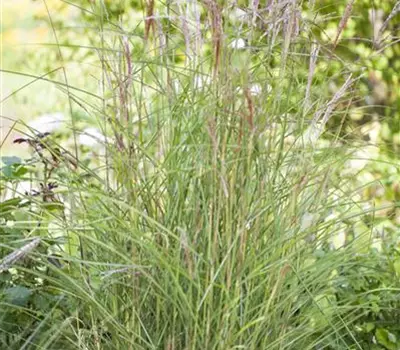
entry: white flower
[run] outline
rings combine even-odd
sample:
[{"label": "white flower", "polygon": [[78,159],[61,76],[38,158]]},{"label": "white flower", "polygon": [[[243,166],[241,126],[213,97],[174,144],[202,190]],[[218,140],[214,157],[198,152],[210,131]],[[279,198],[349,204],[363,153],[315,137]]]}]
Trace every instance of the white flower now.
[{"label": "white flower", "polygon": [[64,114],[60,113],[55,113],[51,114],[45,114],[40,116],[27,124],[34,132],[44,133],[45,132],[51,132],[55,130],[60,129],[65,121],[65,117]]},{"label": "white flower", "polygon": [[106,142],[106,138],[98,129],[94,128],[86,128],[79,137],[79,143],[82,145],[90,147],[97,145],[101,143],[105,143]]},{"label": "white flower", "polygon": [[15,221],[11,220],[8,220],[6,223],[6,227],[10,228],[15,226]]},{"label": "white flower", "polygon": [[260,95],[262,91],[262,89],[261,85],[256,83],[251,86],[249,90],[250,90],[250,94],[254,96]]},{"label": "white flower", "polygon": [[231,48],[236,49],[241,49],[246,47],[246,43],[244,39],[240,38],[233,40],[230,45]]},{"label": "white flower", "polygon": [[300,228],[302,231],[306,230],[314,225],[317,221],[319,217],[319,215],[314,213],[307,212],[305,212],[301,219]]}]

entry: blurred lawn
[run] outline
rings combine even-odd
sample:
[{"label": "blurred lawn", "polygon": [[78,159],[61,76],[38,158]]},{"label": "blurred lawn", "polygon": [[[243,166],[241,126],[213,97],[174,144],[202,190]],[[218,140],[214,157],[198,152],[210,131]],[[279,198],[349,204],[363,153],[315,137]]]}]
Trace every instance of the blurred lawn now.
[{"label": "blurred lawn", "polygon": [[[44,49],[42,44],[55,43],[54,36],[48,23],[43,19],[48,17],[44,2],[28,0],[2,1],[2,14],[1,27],[2,43],[1,56],[2,60],[0,76],[1,80],[0,131],[1,152],[2,156],[21,152],[21,146],[16,151],[11,143],[22,126],[18,123],[9,135],[10,129],[17,120],[27,122],[45,113],[55,113],[65,108],[65,95],[53,85],[33,78],[5,72],[9,71],[30,74],[37,76],[49,72],[41,67],[35,66],[31,57],[44,56],[40,61],[48,61],[48,48]],[[50,12],[56,12],[64,17],[66,21],[73,16],[72,7],[67,7],[68,11],[62,11],[62,1],[51,0],[46,2]],[[60,110],[54,110],[54,106],[60,105]],[[56,78],[51,79],[61,80],[61,74]],[[52,69],[60,67],[58,62]]]}]

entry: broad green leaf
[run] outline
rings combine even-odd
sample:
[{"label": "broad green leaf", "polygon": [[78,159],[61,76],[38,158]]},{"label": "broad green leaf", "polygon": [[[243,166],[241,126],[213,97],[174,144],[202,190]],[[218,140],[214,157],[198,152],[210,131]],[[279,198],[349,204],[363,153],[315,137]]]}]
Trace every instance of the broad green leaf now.
[{"label": "broad green leaf", "polygon": [[6,165],[21,164],[22,164],[22,160],[18,157],[14,156],[3,156],[5,157],[1,157],[1,161]]},{"label": "broad green leaf", "polygon": [[29,298],[33,291],[23,286],[15,286],[10,288],[9,288],[4,291],[6,301],[12,304],[20,306],[25,306],[27,303]]},{"label": "broad green leaf", "polygon": [[375,333],[376,338],[378,343],[384,346],[386,349],[391,350],[396,350],[398,349],[395,342],[391,341],[391,339],[396,339],[395,336],[385,329],[381,328],[378,328]]},{"label": "broad green leaf", "polygon": [[21,165],[17,164],[12,164],[1,168],[2,174],[6,179],[6,180],[11,179],[11,180],[20,178],[28,172],[28,169],[25,167]]}]

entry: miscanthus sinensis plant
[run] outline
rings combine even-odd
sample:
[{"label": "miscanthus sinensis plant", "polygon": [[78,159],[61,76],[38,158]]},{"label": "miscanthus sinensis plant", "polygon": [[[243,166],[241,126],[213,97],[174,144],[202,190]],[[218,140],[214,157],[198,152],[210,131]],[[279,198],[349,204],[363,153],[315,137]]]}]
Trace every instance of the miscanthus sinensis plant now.
[{"label": "miscanthus sinensis plant", "polygon": [[[369,230],[352,230],[365,213],[347,169],[353,148],[337,135],[335,126],[328,128],[333,116],[346,118],[346,107],[355,100],[359,71],[336,58],[334,49],[350,13],[346,9],[333,46],[318,41],[312,34],[312,7],[297,1],[270,2],[264,7],[255,0],[246,8],[208,0],[159,3],[147,1],[141,10],[102,2],[92,2],[88,5],[66,4],[80,13],[78,27],[86,30],[75,37],[77,45],[62,41],[66,32],[53,19],[56,14],[45,4],[57,53],[53,64],[62,66],[59,77],[45,80],[62,90],[71,119],[66,130],[70,137],[55,146],[55,141],[42,141],[40,150],[30,147],[37,167],[26,161],[32,184],[42,183],[42,190],[23,194],[11,179],[7,190],[22,201],[8,203],[5,233],[40,238],[25,246],[10,237],[3,268],[7,319],[2,318],[3,348],[50,349],[364,349],[354,324],[369,305],[354,305],[351,300],[339,299],[338,292],[348,271],[352,271],[358,263],[354,257],[369,245]],[[68,60],[89,47],[91,53],[81,58],[85,64],[69,70]],[[71,83],[77,68],[85,88]],[[333,61],[339,68],[334,75],[327,68]],[[30,220],[18,221],[18,215],[28,215]],[[27,137],[25,143],[31,146],[36,143]],[[83,129],[89,120],[91,133]],[[83,136],[96,140],[85,144]]]}]

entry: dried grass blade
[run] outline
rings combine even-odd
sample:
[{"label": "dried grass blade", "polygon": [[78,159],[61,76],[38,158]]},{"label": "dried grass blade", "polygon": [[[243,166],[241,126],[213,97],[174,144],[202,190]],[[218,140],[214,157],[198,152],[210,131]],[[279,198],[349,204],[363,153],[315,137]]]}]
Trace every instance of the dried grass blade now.
[{"label": "dried grass blade", "polygon": [[347,4],[343,15],[339,24],[338,29],[333,45],[333,49],[334,51],[339,41],[340,36],[346,26],[347,22],[350,17],[355,0],[352,0],[347,3]]},{"label": "dried grass blade", "polygon": [[391,12],[382,25],[379,31],[379,36],[380,38],[387,27],[389,23],[393,18],[394,16],[400,12],[400,0],[399,0],[394,6]]},{"label": "dried grass blade", "polygon": [[13,264],[22,259],[38,246],[41,241],[41,237],[37,237],[27,244],[11,253],[2,259],[0,263],[0,273],[10,268]]}]

